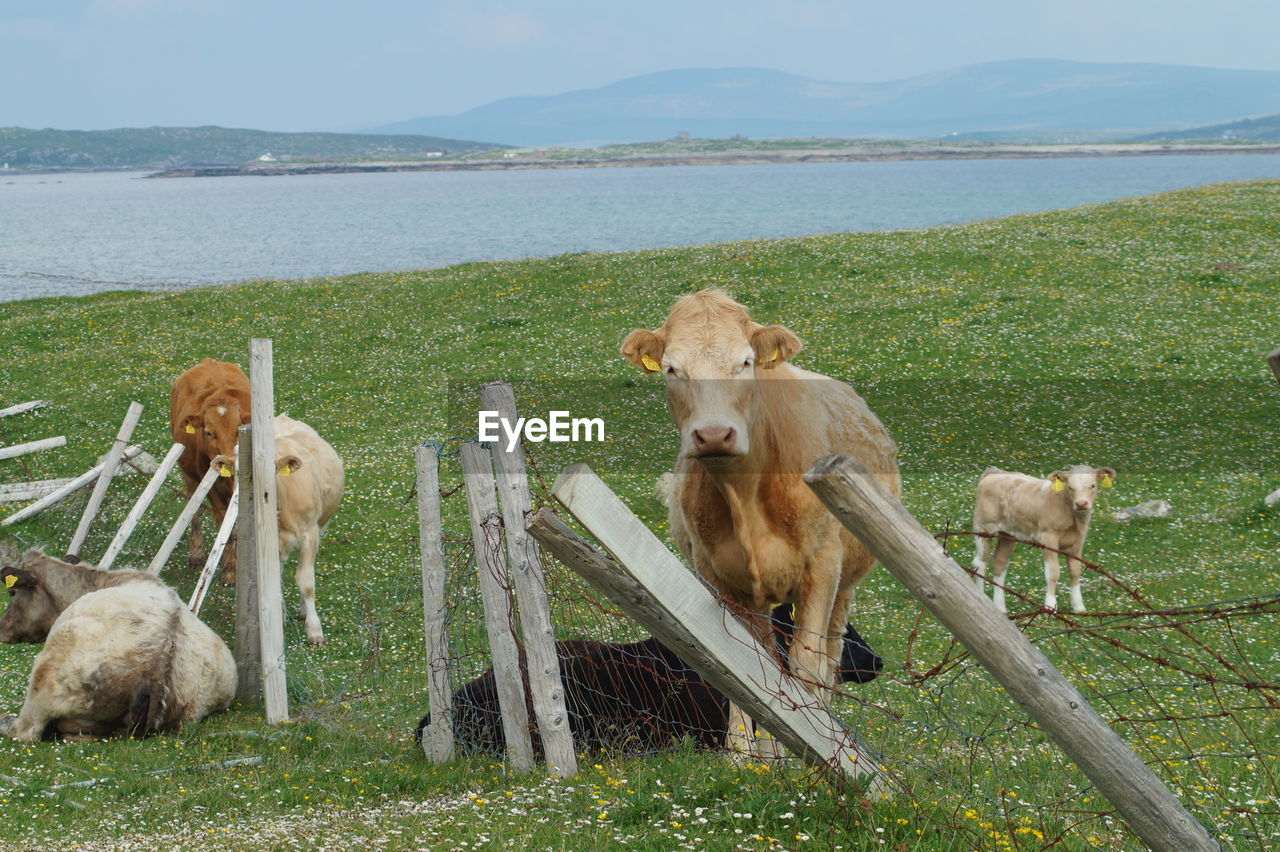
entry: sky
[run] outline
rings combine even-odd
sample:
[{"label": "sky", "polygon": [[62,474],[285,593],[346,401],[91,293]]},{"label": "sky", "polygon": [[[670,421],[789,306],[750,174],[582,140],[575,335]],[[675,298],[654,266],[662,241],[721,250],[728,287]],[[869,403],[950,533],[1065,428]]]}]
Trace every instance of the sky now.
[{"label": "sky", "polygon": [[282,131],[354,131],[421,116],[454,114],[501,98],[595,88],[630,76],[678,68],[751,66],[843,83],[884,81],[1001,59],[1050,58],[1105,62],[1147,62],[1280,71],[1280,0],[911,0],[615,0],[508,0],[30,0],[0,0],[0,126],[71,129],[210,125]]}]

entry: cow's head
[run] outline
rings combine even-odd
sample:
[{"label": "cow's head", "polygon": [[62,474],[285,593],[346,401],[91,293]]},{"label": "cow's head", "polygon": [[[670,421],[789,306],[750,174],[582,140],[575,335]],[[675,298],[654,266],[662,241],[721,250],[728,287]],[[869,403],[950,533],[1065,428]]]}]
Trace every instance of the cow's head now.
[{"label": "cow's head", "polygon": [[664,373],[669,410],[681,433],[682,454],[711,466],[722,465],[750,453],[750,435],[759,405],[758,370],[772,370],[801,350],[802,342],[789,330],[779,325],[763,326],[751,320],[745,308],[720,290],[706,290],[678,299],[664,324],[655,330],[635,329],[622,343],[621,355],[647,372]]},{"label": "cow's head", "polygon": [[8,605],[0,619],[0,643],[39,643],[45,641],[52,626],[62,610],[45,584],[39,560],[23,557],[12,551],[0,551],[0,578],[9,596]]},{"label": "cow's head", "polygon": [[1109,467],[1095,468],[1085,465],[1078,465],[1069,469],[1056,471],[1049,476],[1052,489],[1056,492],[1066,492],[1066,497],[1073,510],[1080,512],[1090,511],[1095,503],[1099,486],[1106,488],[1111,487],[1115,479],[1115,471]]},{"label": "cow's head", "polygon": [[251,421],[250,412],[242,409],[238,401],[230,397],[221,397],[211,400],[201,413],[188,415],[179,422],[178,427],[185,435],[193,436],[202,455],[209,458],[219,455],[235,458],[239,427]]}]

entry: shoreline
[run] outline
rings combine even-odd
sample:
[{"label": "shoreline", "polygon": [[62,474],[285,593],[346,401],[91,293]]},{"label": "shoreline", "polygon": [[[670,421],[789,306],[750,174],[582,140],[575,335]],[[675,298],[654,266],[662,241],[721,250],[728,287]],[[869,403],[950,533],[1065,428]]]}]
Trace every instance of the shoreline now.
[{"label": "shoreline", "polygon": [[1010,146],[983,148],[937,146],[917,149],[867,148],[827,151],[809,149],[605,157],[553,157],[526,155],[496,159],[419,162],[268,164],[217,165],[166,169],[145,176],[151,178],[246,176],[270,177],[295,175],[454,171],[492,171],[538,169],[667,167],[706,165],[751,165],[929,160],[1088,158],[1147,156],[1280,154],[1280,143],[1256,145],[1194,145],[1180,146],[1143,144]]}]

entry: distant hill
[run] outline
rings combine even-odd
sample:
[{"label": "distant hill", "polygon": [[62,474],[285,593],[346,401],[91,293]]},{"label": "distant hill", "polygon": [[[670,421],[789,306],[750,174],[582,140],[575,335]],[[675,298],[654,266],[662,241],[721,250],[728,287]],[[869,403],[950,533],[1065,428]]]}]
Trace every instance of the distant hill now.
[{"label": "distant hill", "polygon": [[0,128],[0,165],[6,163],[13,168],[169,168],[200,163],[240,163],[269,154],[282,161],[350,161],[354,160],[421,159],[433,153],[463,154],[503,147],[499,145],[420,135],[370,135],[327,133],[286,133],[207,126],[191,128],[129,128],[99,131],[33,130],[18,128]]},{"label": "distant hill", "polygon": [[598,88],[547,96],[507,98],[452,116],[418,118],[372,129],[376,133],[413,133],[494,140],[520,146],[658,140],[684,131],[695,137],[867,137],[930,138],[977,133],[997,142],[1023,138],[1062,141],[1063,134],[1083,133],[1088,139],[1121,138],[1162,128],[1218,122],[1280,110],[1280,72],[1227,70],[1185,66],[1030,59],[987,63],[884,83],[851,83],[820,81],[769,69],[747,68],[673,70],[629,78]]},{"label": "distant hill", "polygon": [[1251,142],[1280,141],[1280,113],[1277,114],[1219,124],[1176,130],[1168,130],[1134,137],[1133,141],[1198,140],[1226,140]]}]

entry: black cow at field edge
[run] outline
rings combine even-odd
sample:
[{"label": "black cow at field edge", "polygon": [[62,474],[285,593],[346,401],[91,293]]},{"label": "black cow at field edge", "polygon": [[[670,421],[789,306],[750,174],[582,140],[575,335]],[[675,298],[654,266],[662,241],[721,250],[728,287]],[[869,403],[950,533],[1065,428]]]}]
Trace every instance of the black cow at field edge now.
[{"label": "black cow at field edge", "polygon": [[[675,654],[653,638],[625,644],[583,640],[560,641],[556,643],[571,730],[578,750],[647,753],[671,747],[688,737],[696,747],[711,749],[723,748],[728,716],[728,700]],[[461,754],[504,754],[505,746],[493,667],[465,685],[452,696],[453,725],[456,745]],[[841,682],[866,682],[876,677],[884,663],[850,625],[846,630],[838,677]],[[794,629],[789,606],[774,609],[775,636],[781,652]],[[528,709],[534,751],[541,755],[541,744],[531,704]],[[418,743],[430,719],[430,713],[421,720],[413,735]],[[528,695],[526,659],[520,648],[520,664]]]}]

